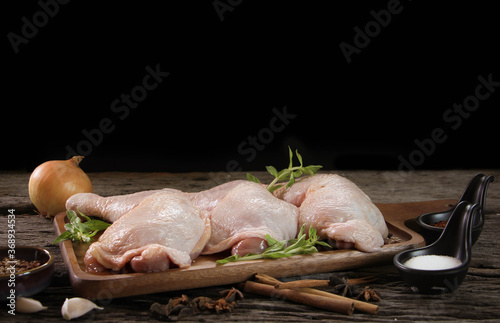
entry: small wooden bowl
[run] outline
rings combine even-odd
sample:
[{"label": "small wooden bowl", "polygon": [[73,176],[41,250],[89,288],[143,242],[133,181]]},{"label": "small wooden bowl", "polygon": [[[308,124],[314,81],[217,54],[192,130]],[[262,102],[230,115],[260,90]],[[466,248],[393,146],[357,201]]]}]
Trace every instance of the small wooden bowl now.
[{"label": "small wooden bowl", "polygon": [[[37,260],[41,261],[41,265],[37,267],[18,274],[6,274],[0,275],[0,297],[4,300],[13,295],[16,297],[27,297],[38,293],[42,291],[50,285],[54,271],[54,256],[47,250],[39,247],[23,246],[15,246],[15,259],[30,261]],[[4,248],[0,248],[0,259],[4,259],[5,257],[9,257],[9,248],[2,247]],[[15,294],[11,292],[15,290]]]}]

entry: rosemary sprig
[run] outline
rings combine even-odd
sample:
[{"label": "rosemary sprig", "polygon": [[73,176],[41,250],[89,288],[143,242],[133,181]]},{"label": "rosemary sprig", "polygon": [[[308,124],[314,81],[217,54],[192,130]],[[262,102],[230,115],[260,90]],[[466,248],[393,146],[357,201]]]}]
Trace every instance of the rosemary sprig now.
[{"label": "rosemary sprig", "polygon": [[244,256],[233,255],[215,262],[218,264],[225,264],[231,262],[252,260],[261,259],[274,259],[292,256],[302,254],[306,254],[318,252],[316,245],[321,245],[326,247],[330,247],[327,243],[320,241],[315,229],[311,226],[309,229],[309,238],[306,240],[306,234],[303,233],[305,226],[304,224],[296,238],[288,241],[279,241],[273,238],[268,233],[266,236],[266,240],[269,246],[262,254],[248,254]]},{"label": "rosemary sprig", "polygon": [[[295,151],[296,156],[301,166],[293,166],[293,152],[289,146],[289,167],[278,172],[274,166],[266,166],[266,170],[275,177],[273,181],[266,187],[271,193],[284,185],[276,183],[288,179],[288,182],[285,187],[289,187],[293,185],[296,179],[304,174],[313,175],[323,166],[319,165],[315,165],[303,166],[303,162],[302,157],[298,152],[298,150]],[[247,179],[252,182],[261,183],[258,178],[251,174],[247,172]]]},{"label": "rosemary sprig", "polygon": [[66,213],[68,218],[71,221],[63,226],[67,230],[57,237],[53,243],[56,244],[62,241],[68,240],[75,241],[81,241],[87,243],[91,242],[93,236],[95,236],[98,231],[107,229],[111,224],[105,222],[100,220],[94,220],[83,214],[82,212],[78,211],[79,215],[87,221],[82,223],[81,219],[76,212],[72,210],[68,210]]}]

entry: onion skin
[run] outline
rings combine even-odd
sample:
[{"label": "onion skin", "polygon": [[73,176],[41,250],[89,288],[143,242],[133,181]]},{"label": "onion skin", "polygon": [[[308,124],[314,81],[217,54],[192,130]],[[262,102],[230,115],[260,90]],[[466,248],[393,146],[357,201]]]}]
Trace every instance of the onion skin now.
[{"label": "onion skin", "polygon": [[38,166],[31,175],[29,181],[29,195],[32,202],[41,214],[45,216],[54,216],[58,213],[66,211],[65,204],[67,199],[77,193],[90,193],[94,190],[89,177],[78,165],[84,157],[82,156],[75,156],[68,160],[60,160],[48,161]]}]

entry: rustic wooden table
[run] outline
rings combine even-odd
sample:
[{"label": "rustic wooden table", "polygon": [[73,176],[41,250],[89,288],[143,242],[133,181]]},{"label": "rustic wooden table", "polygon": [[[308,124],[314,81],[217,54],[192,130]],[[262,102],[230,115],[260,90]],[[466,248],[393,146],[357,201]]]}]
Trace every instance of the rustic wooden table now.
[{"label": "rustic wooden table", "polygon": [[[316,320],[367,321],[401,321],[428,320],[439,321],[500,320],[500,239],[497,231],[500,227],[500,186],[494,182],[489,189],[485,206],[486,222],[480,238],[473,248],[472,262],[465,280],[458,290],[453,293],[433,295],[423,295],[415,293],[401,280],[395,267],[390,263],[370,267],[335,273],[337,275],[353,278],[375,275],[379,280],[368,284],[380,292],[382,299],[378,304],[380,308],[377,316],[356,312],[350,316],[333,313],[285,301],[245,293],[245,297],[232,312],[220,314],[206,313],[181,319],[185,321],[284,321],[290,322]],[[28,173],[0,173],[0,239],[2,247],[7,245],[7,209],[15,209],[16,221],[16,245],[41,246],[51,251],[56,257],[54,280],[49,288],[33,297],[41,301],[49,309],[38,313],[10,315],[5,302],[0,309],[0,321],[62,321],[60,310],[65,298],[76,296],[71,286],[58,246],[52,245],[55,235],[52,221],[36,215],[28,196]],[[343,171],[339,173],[357,183],[375,202],[392,203],[458,198],[469,181],[475,174],[480,172],[500,178],[500,170],[451,170],[447,171],[416,171],[408,173],[377,171]],[[188,173],[182,174],[160,173],[89,173],[94,186],[94,192],[103,196],[130,193],[143,190],[170,187],[188,191],[197,191],[209,188],[229,180],[245,178],[243,173]],[[232,286],[213,287],[98,301],[105,309],[85,315],[80,320],[92,320],[106,322],[156,320],[151,315],[149,309],[154,302],[167,303],[170,298],[185,294],[190,297],[204,296],[219,298],[219,292]],[[333,273],[300,276],[300,278],[327,279]],[[266,178],[264,173],[254,172],[260,178]],[[292,277],[283,280],[299,279]]]}]

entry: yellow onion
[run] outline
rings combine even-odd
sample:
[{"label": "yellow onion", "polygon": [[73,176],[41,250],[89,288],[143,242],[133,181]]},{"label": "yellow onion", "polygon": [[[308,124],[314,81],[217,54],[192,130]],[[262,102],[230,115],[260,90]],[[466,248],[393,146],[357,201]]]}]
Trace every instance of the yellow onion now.
[{"label": "yellow onion", "polygon": [[91,193],[93,189],[92,184],[88,176],[78,165],[84,157],[82,156],[75,156],[68,160],[58,160],[48,161],[38,166],[31,175],[29,181],[29,195],[32,202],[41,214],[47,216],[53,216],[66,210],[65,205],[67,199],[77,193]]}]

